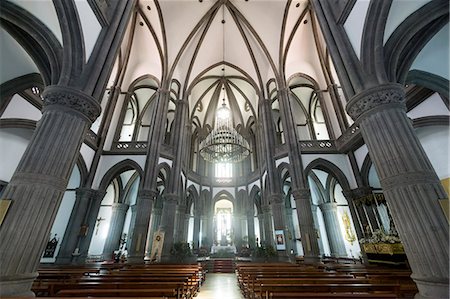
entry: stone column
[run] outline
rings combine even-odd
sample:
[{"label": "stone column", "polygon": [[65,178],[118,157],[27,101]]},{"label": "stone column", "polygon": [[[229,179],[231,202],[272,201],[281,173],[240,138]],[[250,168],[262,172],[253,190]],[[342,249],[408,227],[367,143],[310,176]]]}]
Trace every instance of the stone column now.
[{"label": "stone column", "polygon": [[311,195],[309,189],[298,189],[292,191],[296,204],[296,208],[299,224],[301,235],[301,239],[304,255],[304,259],[305,263],[317,263],[320,258],[320,252],[315,228],[314,221],[311,209]]},{"label": "stone column", "polygon": [[396,84],[386,84],[367,89],[354,96],[347,104],[347,112],[359,125],[373,162],[379,176],[381,185],[395,225],[402,241],[412,270],[412,277],[418,286],[419,292],[415,298],[448,298],[449,286],[449,225],[439,204],[439,200],[448,198],[432,166],[415,133],[410,120],[407,116],[404,102],[405,98],[403,87]]},{"label": "stone column", "polygon": [[86,131],[100,113],[100,106],[94,98],[80,91],[68,87],[56,86],[48,86],[42,94],[44,103],[43,114],[14,174],[10,182],[4,191],[2,197],[12,201],[0,230],[0,297],[7,296],[28,296],[33,294],[30,290],[33,281],[37,275],[37,269],[51,229],[78,155]]},{"label": "stone column", "polygon": [[[233,223],[234,240],[234,244],[235,246],[237,245],[241,246],[242,240],[242,232],[241,215],[235,211],[234,210],[233,221],[232,219]],[[238,250],[240,249],[238,248],[237,248]]]},{"label": "stone column", "polygon": [[120,203],[113,203],[112,207],[112,211],[110,224],[103,252],[103,259],[107,260],[111,258],[114,251],[119,249],[120,245],[120,240],[122,236],[122,233],[126,216],[128,209],[128,204]]},{"label": "stone column", "polygon": [[263,205],[262,209],[263,211],[264,240],[265,244],[268,245],[274,246],[274,239],[272,211],[270,205]]},{"label": "stone column", "polygon": [[260,236],[259,245],[263,244],[264,241],[265,243],[265,236],[264,219],[264,214],[262,213],[257,215],[259,226],[259,230]]},{"label": "stone column", "polygon": [[161,219],[161,224],[159,229],[164,232],[164,242],[161,257],[161,261],[166,262],[171,261],[171,256],[170,252],[174,243],[174,223],[176,210],[176,206],[178,201],[178,196],[175,194],[163,194],[164,202]]},{"label": "stone column", "polygon": [[[201,218],[201,223],[202,239],[200,240],[201,246],[202,246],[206,247],[210,245],[208,243],[207,245],[204,241],[204,238],[208,238],[207,235],[208,234],[207,232],[208,218],[204,215],[202,215]],[[211,240],[210,241],[211,243]]]},{"label": "stone column", "polygon": [[175,217],[173,220],[175,223],[174,227],[173,238],[174,242],[183,242],[184,229],[186,224],[185,221],[185,215],[186,205],[177,205],[176,208]]},{"label": "stone column", "polygon": [[285,250],[277,250],[278,256],[281,260],[287,260],[288,254],[290,251],[290,244],[288,244],[287,238],[288,234],[287,227],[285,211],[285,207],[284,200],[281,194],[273,194],[270,198],[272,214],[273,216],[274,230],[282,230],[284,237]]},{"label": "stone column", "polygon": [[88,235],[92,236],[92,233],[95,222],[94,222],[93,226],[89,226],[89,215],[94,214],[97,216],[100,205],[105,192],[95,190],[86,188],[78,188],[76,191],[76,200],[70,216],[66,231],[62,240],[60,249],[56,258],[55,264],[69,264],[78,260],[78,255],[73,256],[72,253],[76,252],[81,253],[80,246],[86,243],[90,243],[90,237],[88,242],[84,242]]},{"label": "stone column", "polygon": [[136,216],[130,245],[128,249],[128,263],[143,263],[145,255],[146,245],[146,238],[148,234],[150,218],[152,212],[153,204],[154,200],[158,194],[156,191],[150,190],[140,190],[137,197],[136,212]]},{"label": "stone column", "polygon": [[[147,238],[146,251],[146,256],[150,257],[151,249],[153,245],[153,241],[154,233],[158,230],[160,225],[162,212],[162,208],[154,206],[152,210],[151,220],[150,218],[151,223]],[[156,205],[156,204],[157,203],[153,204]]]},{"label": "stone column", "polygon": [[[319,223],[317,215],[317,208],[319,207],[313,204],[311,206],[312,214],[314,221],[314,225],[316,232],[316,234],[321,231],[320,230]],[[323,241],[322,241],[318,239],[317,242],[318,240],[319,251],[322,256],[325,252],[323,246]],[[325,236],[321,236],[322,238]]]},{"label": "stone column", "polygon": [[247,211],[247,222],[248,234],[248,238],[249,248],[254,248],[255,244],[255,234],[254,217],[254,213],[253,209]]},{"label": "stone column", "polygon": [[131,217],[130,222],[127,239],[126,244],[126,245],[128,249],[130,248],[131,240],[131,236],[132,236],[136,220],[136,213],[137,205],[135,204],[131,206],[130,205],[131,213]]},{"label": "stone column", "polygon": [[200,217],[201,213],[197,208],[194,212],[194,218],[193,237],[193,250],[195,247],[195,249],[199,248],[199,242],[200,228],[201,222],[200,224],[201,219]]},{"label": "stone column", "polygon": [[319,206],[323,214],[325,226],[330,246],[331,256],[338,257],[346,257],[346,251],[345,246],[340,227],[337,212],[337,207],[336,203],[324,203]]}]

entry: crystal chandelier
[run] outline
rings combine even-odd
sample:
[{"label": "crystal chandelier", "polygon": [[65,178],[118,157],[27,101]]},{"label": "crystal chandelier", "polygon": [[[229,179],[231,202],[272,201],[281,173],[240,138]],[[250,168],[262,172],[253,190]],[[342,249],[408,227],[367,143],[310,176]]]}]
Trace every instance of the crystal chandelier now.
[{"label": "crystal chandelier", "polygon": [[250,147],[246,139],[241,135],[232,127],[230,119],[230,110],[226,107],[225,100],[223,100],[224,102],[221,107],[217,110],[216,117],[216,123],[214,128],[200,143],[199,147],[200,155],[207,161],[215,163],[226,162],[239,162],[245,159],[250,153]]}]

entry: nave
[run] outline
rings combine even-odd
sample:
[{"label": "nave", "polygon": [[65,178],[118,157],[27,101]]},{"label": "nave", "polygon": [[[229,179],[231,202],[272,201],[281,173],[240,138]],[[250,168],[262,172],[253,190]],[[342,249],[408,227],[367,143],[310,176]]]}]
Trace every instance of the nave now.
[{"label": "nave", "polygon": [[234,264],[235,273],[217,273],[206,264],[137,264],[133,265],[120,263],[104,264],[89,264],[74,266],[41,266],[38,277],[31,288],[37,297],[54,298],[68,297],[77,298],[125,298],[206,299],[269,299],[281,298],[285,299],[314,298],[413,298],[418,289],[410,277],[411,273],[407,268],[367,265],[361,264],[355,261],[319,263],[315,265],[305,264],[301,262],[294,263],[278,262],[240,262]]}]

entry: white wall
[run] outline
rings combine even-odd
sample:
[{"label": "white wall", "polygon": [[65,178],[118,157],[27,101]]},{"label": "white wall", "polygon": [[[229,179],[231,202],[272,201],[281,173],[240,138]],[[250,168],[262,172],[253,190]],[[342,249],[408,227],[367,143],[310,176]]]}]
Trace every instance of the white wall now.
[{"label": "white wall", "polygon": [[0,173],[0,180],[8,182],[10,181],[15,170],[16,169],[33,133],[33,131],[29,129],[17,128],[1,128],[0,131],[1,162]]}]

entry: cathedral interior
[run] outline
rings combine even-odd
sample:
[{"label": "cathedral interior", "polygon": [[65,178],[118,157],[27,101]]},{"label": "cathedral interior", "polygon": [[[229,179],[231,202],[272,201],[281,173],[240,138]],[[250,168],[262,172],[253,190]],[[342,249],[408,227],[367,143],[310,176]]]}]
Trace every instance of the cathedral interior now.
[{"label": "cathedral interior", "polygon": [[[445,0],[45,0],[2,0],[0,4],[0,155],[0,296],[20,296],[29,293],[38,268],[44,265],[78,265],[124,258],[126,263],[176,263],[184,258],[237,257],[257,261],[258,253],[281,263],[300,259],[307,264],[316,264],[327,258],[348,258],[366,263],[376,260],[409,267],[418,290],[417,298],[449,298],[449,68],[449,2]],[[387,244],[387,253],[373,248],[377,244]]]}]

